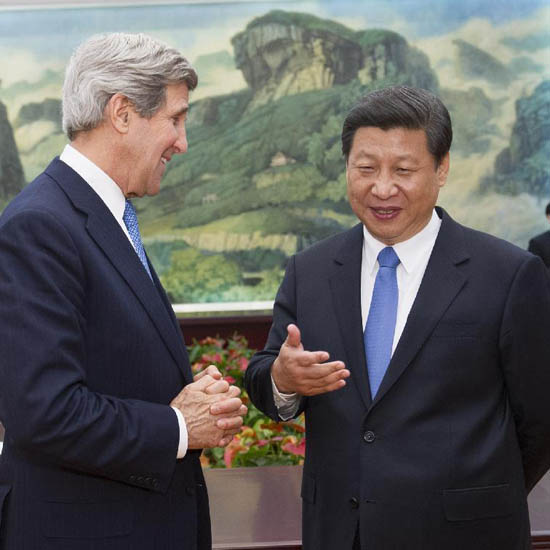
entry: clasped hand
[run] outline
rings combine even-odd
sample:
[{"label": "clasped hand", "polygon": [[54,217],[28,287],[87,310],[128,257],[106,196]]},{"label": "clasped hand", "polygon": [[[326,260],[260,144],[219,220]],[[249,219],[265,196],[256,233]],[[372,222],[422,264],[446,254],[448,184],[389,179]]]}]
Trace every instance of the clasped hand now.
[{"label": "clasped hand", "polygon": [[328,362],[329,354],[324,351],[305,351],[301,341],[301,334],[299,328],[293,324],[288,324],[287,329],[287,337],[280,350],[278,357],[273,363],[271,373],[278,390],[283,393],[295,393],[305,396],[311,396],[336,390],[345,386],[345,380],[350,374],[342,361],[334,361]]},{"label": "clasped hand", "polygon": [[227,381],[223,380],[221,374],[214,365],[210,365],[207,369],[195,375],[193,383],[187,385],[182,390],[171,402],[171,406],[176,407],[181,411],[184,417],[188,434],[188,449],[197,449],[228,445],[235,434],[239,432],[243,422],[243,417],[247,412],[247,408],[239,397],[241,391],[238,387],[229,385]]}]

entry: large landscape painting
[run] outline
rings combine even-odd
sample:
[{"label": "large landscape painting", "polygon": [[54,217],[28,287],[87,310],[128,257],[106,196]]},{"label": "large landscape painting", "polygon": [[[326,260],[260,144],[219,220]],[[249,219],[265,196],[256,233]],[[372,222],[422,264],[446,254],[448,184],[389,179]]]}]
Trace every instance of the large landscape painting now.
[{"label": "large landscape painting", "polygon": [[195,303],[272,300],[290,255],[357,222],[346,201],[345,170],[339,138],[343,119],[350,106],[366,91],[397,83],[423,87],[437,93],[449,107],[454,126],[450,179],[440,196],[440,203],[459,221],[526,247],[529,238],[547,228],[543,207],[550,199],[550,4],[543,0],[430,1],[426,0],[325,0],[316,2],[238,2],[30,10],[0,9],[0,209],[43,169],[67,142],[60,125],[60,94],[64,66],[76,44],[93,33],[118,30],[148,33],[181,49],[199,72],[199,88],[193,93],[188,128],[189,152],[171,161],[159,196],[136,201],[145,246],[174,303]]}]

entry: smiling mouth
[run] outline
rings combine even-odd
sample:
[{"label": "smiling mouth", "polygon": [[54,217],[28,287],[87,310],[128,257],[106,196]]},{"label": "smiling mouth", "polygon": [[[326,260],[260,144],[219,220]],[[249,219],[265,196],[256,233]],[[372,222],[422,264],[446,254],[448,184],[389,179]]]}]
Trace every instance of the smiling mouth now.
[{"label": "smiling mouth", "polygon": [[376,218],[382,220],[387,220],[395,218],[399,213],[401,209],[396,207],[383,208],[379,208],[371,207],[371,210]]}]

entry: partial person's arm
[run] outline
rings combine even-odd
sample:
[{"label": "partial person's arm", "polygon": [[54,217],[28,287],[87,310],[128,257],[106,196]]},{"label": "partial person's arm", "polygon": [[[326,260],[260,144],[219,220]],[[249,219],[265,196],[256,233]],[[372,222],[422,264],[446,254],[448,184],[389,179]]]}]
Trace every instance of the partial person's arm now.
[{"label": "partial person's arm", "polygon": [[542,257],[543,255],[542,251],[540,247],[540,246],[535,239],[531,239],[529,242],[528,247],[528,251],[537,256]]},{"label": "partial person's arm", "polygon": [[540,259],[535,257],[530,257],[520,266],[511,286],[503,317],[500,339],[500,349],[505,379],[511,406],[516,424],[519,444],[522,455],[526,489],[530,491],[550,467],[550,280]]},{"label": "partial person's arm", "polygon": [[284,421],[291,420],[295,416],[300,404],[300,396],[296,393],[284,394],[279,391],[273,379],[273,376],[271,376],[273,394],[274,396],[274,400],[278,413],[280,419]]},{"label": "partial person's arm", "polygon": [[[283,419],[287,420],[297,415],[305,408],[305,397],[339,389],[345,385],[345,380],[350,374],[341,361],[328,362],[329,354],[324,351],[306,351],[302,345],[300,331],[296,324],[295,258],[291,258],[285,276],[276,297],[273,313],[273,322],[265,349],[254,356],[247,369],[245,379],[246,388],[254,404],[275,420]],[[298,394],[295,402],[290,406],[283,408],[280,394]],[[278,391],[277,403],[274,399]]]},{"label": "partial person's arm", "polygon": [[[165,491],[171,480],[176,461],[180,436],[177,416],[169,405],[134,399],[123,399],[89,390],[87,379],[86,321],[85,314],[86,274],[71,236],[60,221],[50,213],[42,210],[18,213],[4,223],[0,231],[0,318],[2,325],[0,344],[0,375],[4,422],[14,445],[46,460],[77,470],[137,485],[137,478],[150,479],[150,489]],[[206,414],[204,419],[209,428],[209,438],[223,437],[226,430],[233,431],[224,415],[232,416],[237,403],[232,400],[230,410],[211,411],[220,415]],[[191,440],[198,411],[205,403],[188,402],[188,415],[183,412]],[[221,394],[203,392],[204,399],[211,408],[224,398]],[[187,385],[187,394],[197,389],[192,386],[202,381]],[[205,386],[215,381],[204,379],[201,384]]]}]

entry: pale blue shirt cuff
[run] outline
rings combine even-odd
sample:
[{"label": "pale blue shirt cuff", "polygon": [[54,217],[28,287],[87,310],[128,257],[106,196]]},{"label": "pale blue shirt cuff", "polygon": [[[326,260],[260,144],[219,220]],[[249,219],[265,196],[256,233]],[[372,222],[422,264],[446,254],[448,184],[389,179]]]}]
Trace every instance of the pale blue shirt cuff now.
[{"label": "pale blue shirt cuff", "polygon": [[286,394],[279,391],[271,375],[272,388],[273,390],[274,402],[277,408],[278,414],[282,421],[286,421],[292,419],[297,411],[299,406],[300,396],[296,393]]},{"label": "pale blue shirt cuff", "polygon": [[177,460],[185,457],[188,447],[188,436],[185,419],[181,411],[177,408],[172,406],[172,408],[175,412],[178,420],[179,430],[179,435],[180,433],[177,455]]}]

